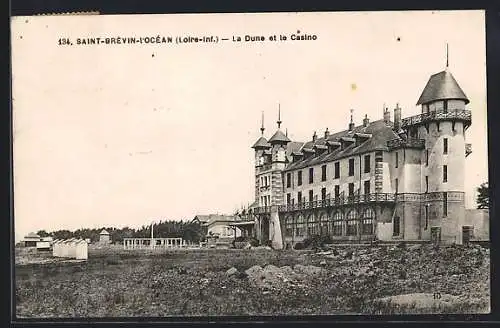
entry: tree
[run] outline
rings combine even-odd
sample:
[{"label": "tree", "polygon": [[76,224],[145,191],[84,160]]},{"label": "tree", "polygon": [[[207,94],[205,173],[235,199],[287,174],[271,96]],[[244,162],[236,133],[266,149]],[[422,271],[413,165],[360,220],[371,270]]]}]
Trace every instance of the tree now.
[{"label": "tree", "polygon": [[478,194],[476,200],[478,209],[489,209],[489,187],[488,182],[485,182],[480,185],[477,189]]},{"label": "tree", "polygon": [[51,235],[44,230],[39,230],[36,234],[41,237],[47,237]]}]

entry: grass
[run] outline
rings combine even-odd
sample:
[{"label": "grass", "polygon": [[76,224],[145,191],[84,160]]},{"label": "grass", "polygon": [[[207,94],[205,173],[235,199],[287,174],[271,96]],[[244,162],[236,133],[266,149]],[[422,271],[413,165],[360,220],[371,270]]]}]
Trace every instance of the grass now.
[{"label": "grass", "polygon": [[[41,263],[16,265],[16,311],[18,317],[99,317],[154,316],[293,315],[363,313],[371,314],[424,313],[483,313],[489,310],[489,251],[483,248],[445,247],[438,250],[426,246],[413,249],[405,249],[393,247],[351,248],[353,258],[345,256],[346,248],[340,249],[341,256],[330,258],[307,251],[239,250],[228,249],[176,250],[153,252],[116,249],[90,249],[88,262],[79,263]],[[242,272],[254,265],[294,266],[298,264],[319,266],[321,261],[326,261],[325,274],[308,278],[301,286],[277,289],[269,293],[263,293],[247,279],[227,276],[225,271],[233,266]],[[424,307],[413,304],[399,304],[389,301],[380,301],[383,297],[413,293],[437,293],[456,296],[459,301],[448,303],[433,303]]]}]

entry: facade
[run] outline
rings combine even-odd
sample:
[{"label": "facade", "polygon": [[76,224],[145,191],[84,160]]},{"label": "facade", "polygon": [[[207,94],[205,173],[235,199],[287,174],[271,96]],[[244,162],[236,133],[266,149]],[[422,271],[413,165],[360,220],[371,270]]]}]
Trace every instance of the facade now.
[{"label": "facade", "polygon": [[421,115],[403,118],[401,109],[397,104],[393,111],[393,121],[389,109],[384,107],[383,117],[372,122],[365,116],[361,125],[355,126],[352,116],[346,130],[332,134],[327,129],[320,137],[315,132],[310,141],[304,142],[291,141],[280,129],[281,122],[278,118],[278,129],[268,141],[264,136],[264,127],[261,128],[262,135],[253,146],[255,153],[255,204],[250,210],[256,222],[257,237],[263,242],[270,240],[275,248],[291,247],[311,235],[328,235],[335,241],[358,242],[380,240],[423,240],[462,243],[462,229],[465,223],[465,208],[464,185],[466,157],[471,153],[471,145],[466,143],[466,131],[471,125],[471,113],[465,106],[470,102],[447,67],[444,71],[431,76],[416,104],[421,107]]}]

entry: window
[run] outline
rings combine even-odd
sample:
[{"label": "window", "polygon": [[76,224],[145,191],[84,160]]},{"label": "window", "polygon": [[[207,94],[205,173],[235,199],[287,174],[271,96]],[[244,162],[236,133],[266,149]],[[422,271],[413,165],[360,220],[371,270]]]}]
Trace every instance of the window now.
[{"label": "window", "polygon": [[290,205],[291,203],[291,194],[289,193],[287,193],[287,205]]},{"label": "window", "polygon": [[448,112],[448,102],[449,101],[445,100],[443,102],[443,112],[446,113]]},{"label": "window", "polygon": [[399,186],[399,181],[397,177],[395,180],[395,192],[397,195]]},{"label": "window", "polygon": [[399,236],[400,232],[400,218],[396,216],[393,220],[393,236]]},{"label": "window", "polygon": [[351,198],[354,194],[354,183],[349,183],[348,188],[348,193]]},{"label": "window", "polygon": [[352,158],[353,159],[349,159],[348,175],[350,176],[354,176],[354,159]]},{"label": "window", "polygon": [[334,192],[335,198],[339,198],[340,194],[340,187],[339,185],[335,185],[334,190]]},{"label": "window", "polygon": [[291,173],[287,173],[287,188],[290,188],[291,186]]},{"label": "window", "polygon": [[395,167],[398,168],[399,160],[398,152],[395,152]]},{"label": "window", "polygon": [[444,138],[443,141],[443,154],[448,154],[448,138]]},{"label": "window", "polygon": [[381,151],[377,151],[375,154],[375,162],[382,162],[383,160],[383,153]]},{"label": "window", "polygon": [[302,204],[303,199],[302,198],[302,192],[298,192],[297,198],[298,200],[299,205],[301,202]]},{"label": "window", "polygon": [[309,202],[313,202],[314,199],[312,198],[314,198],[313,195],[314,197],[313,190],[309,190]]},{"label": "window", "polygon": [[305,236],[305,225],[304,218],[301,214],[297,219],[296,228],[296,236]]},{"label": "window", "polygon": [[312,184],[314,180],[314,168],[309,168],[309,184]]},{"label": "window", "polygon": [[329,222],[328,217],[327,215],[323,213],[320,218],[320,224],[321,234],[324,235],[328,235],[329,233]]},{"label": "window", "polygon": [[448,174],[447,165],[443,165],[443,182],[447,182],[447,180]]},{"label": "window", "polygon": [[285,232],[287,236],[292,237],[293,235],[293,218],[291,217],[287,217],[285,221]]},{"label": "window", "polygon": [[334,178],[336,179],[340,178],[340,163],[338,162],[337,161],[334,165]]},{"label": "window", "polygon": [[425,187],[426,189],[425,188],[426,191],[424,192],[428,193],[429,191],[429,185],[428,176],[425,176]]},{"label": "window", "polygon": [[298,186],[301,186],[302,184],[302,171],[298,171],[298,183],[297,181]]},{"label": "window", "polygon": [[447,192],[443,192],[443,217],[447,217],[448,207],[448,201]]},{"label": "window", "polygon": [[321,199],[322,201],[326,200],[326,188],[322,188],[321,191]]},{"label": "window", "polygon": [[426,166],[430,165],[428,164],[429,162],[429,151],[430,150],[426,149],[425,157],[426,165]]},{"label": "window", "polygon": [[364,173],[369,173],[370,171],[370,155],[365,155],[364,158]]},{"label": "window", "polygon": [[370,180],[366,180],[365,182],[364,180],[364,194],[366,195],[370,194]]},{"label": "window", "polygon": [[324,165],[322,167],[322,181],[326,181],[327,177],[327,167],[328,166]]},{"label": "window", "polygon": [[357,219],[358,215],[356,210],[352,210],[348,213],[347,218],[347,227],[346,232],[348,236],[358,235],[357,234]]},{"label": "window", "polygon": [[309,216],[307,221],[308,235],[311,236],[319,234],[319,227],[318,223],[316,219],[316,215],[313,214]]},{"label": "window", "polygon": [[366,235],[373,234],[373,221],[375,217],[375,213],[372,208],[367,208],[363,213],[362,223],[361,228],[361,233]]},{"label": "window", "polygon": [[337,236],[341,236],[342,234],[342,213],[340,212],[336,212],[333,218],[333,227],[332,231],[333,235]]}]

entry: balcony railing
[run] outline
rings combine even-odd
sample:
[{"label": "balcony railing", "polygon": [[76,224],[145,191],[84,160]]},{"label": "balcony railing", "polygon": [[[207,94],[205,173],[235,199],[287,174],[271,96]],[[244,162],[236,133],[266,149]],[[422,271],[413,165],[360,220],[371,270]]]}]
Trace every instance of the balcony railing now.
[{"label": "balcony railing", "polygon": [[279,212],[287,212],[307,209],[311,209],[332,207],[355,204],[377,203],[384,202],[395,202],[396,198],[395,194],[389,193],[372,193],[370,194],[358,195],[354,195],[345,197],[329,198],[329,199],[285,205],[281,205],[277,208]]},{"label": "balcony railing", "polygon": [[405,140],[398,138],[396,139],[388,140],[387,143],[389,150],[401,148],[409,148],[424,149],[425,147],[425,140],[423,139],[409,138]]},{"label": "balcony railing", "polygon": [[260,206],[262,207],[257,207],[253,209],[253,214],[261,214],[270,213],[271,211],[271,206]]},{"label": "balcony railing", "polygon": [[260,165],[258,168],[258,171],[261,172],[270,170],[272,168],[272,164],[262,164],[264,165]]},{"label": "balcony railing", "polygon": [[270,190],[270,185],[267,185],[259,187],[259,191],[261,192]]},{"label": "balcony railing", "polygon": [[470,126],[471,122],[471,111],[463,109],[456,109],[452,110],[442,110],[425,113],[402,119],[402,129],[409,126],[423,124],[427,122],[439,120],[458,120],[463,122],[466,127]]}]

